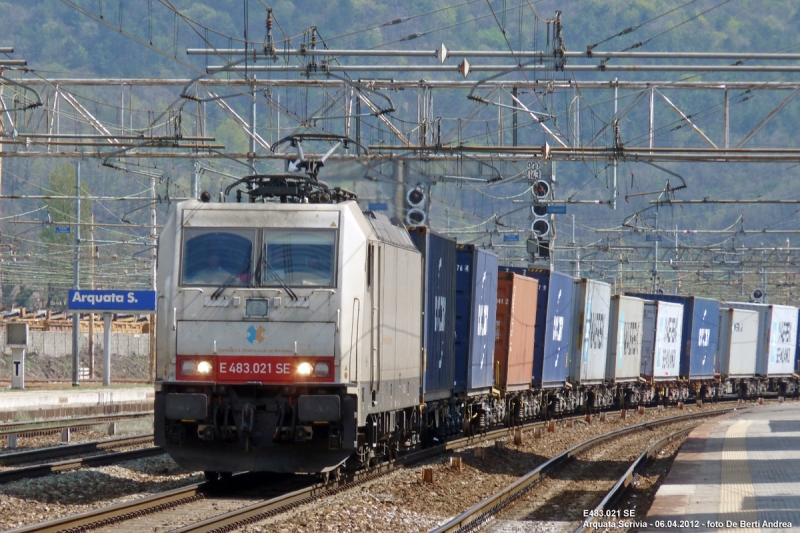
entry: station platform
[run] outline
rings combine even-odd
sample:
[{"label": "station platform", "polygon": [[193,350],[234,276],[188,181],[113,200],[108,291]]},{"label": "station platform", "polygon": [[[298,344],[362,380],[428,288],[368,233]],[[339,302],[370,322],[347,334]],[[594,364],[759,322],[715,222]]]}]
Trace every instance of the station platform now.
[{"label": "station platform", "polygon": [[41,388],[29,389],[20,391],[7,388],[0,388],[0,428],[4,424],[27,422],[57,420],[104,415],[117,415],[152,412],[155,393],[152,383],[139,385],[123,385],[107,387],[89,385],[84,387],[55,387],[51,389]]},{"label": "station platform", "polygon": [[704,423],[692,432],[682,446],[665,481],[659,489],[646,520],[649,527],[641,531],[691,531],[779,532],[800,531],[800,402],[788,401],[782,404],[756,405]]}]

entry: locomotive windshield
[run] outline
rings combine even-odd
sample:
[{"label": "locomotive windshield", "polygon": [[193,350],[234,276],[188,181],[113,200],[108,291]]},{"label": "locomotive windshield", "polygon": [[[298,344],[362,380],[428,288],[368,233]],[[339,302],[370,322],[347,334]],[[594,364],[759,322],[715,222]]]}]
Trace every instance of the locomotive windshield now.
[{"label": "locomotive windshield", "polygon": [[207,286],[247,286],[251,284],[253,269],[253,244],[255,240],[255,230],[184,228],[184,238],[182,280],[184,284]]},{"label": "locomotive windshield", "polygon": [[261,286],[280,286],[284,283],[296,287],[334,287],[336,230],[265,230],[264,237],[265,259],[262,263]]}]

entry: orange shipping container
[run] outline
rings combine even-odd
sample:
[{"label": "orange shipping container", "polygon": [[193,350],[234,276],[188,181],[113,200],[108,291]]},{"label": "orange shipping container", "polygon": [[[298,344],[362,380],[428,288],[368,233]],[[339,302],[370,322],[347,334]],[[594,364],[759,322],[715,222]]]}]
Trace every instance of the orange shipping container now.
[{"label": "orange shipping container", "polygon": [[534,335],[538,290],[538,280],[508,272],[498,272],[498,301],[497,301],[495,343],[496,385],[504,390],[522,390],[531,388],[533,365]]}]

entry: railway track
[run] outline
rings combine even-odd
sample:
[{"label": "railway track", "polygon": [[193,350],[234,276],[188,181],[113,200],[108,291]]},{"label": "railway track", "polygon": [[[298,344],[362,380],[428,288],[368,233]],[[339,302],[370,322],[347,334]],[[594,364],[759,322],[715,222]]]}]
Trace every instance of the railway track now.
[{"label": "railway track", "polygon": [[[252,504],[242,504],[237,507],[174,529],[175,533],[232,531],[242,526],[268,518],[323,497],[329,496],[384,475],[401,466],[406,466],[446,452],[492,440],[512,436],[513,429],[503,428],[472,437],[463,438],[406,455],[391,463],[382,463],[367,471],[348,475],[325,484],[309,480],[294,480],[298,485],[282,491],[267,487],[268,491],[277,493],[272,497],[264,498],[262,493],[259,502]],[[220,485],[201,483],[106,507],[75,515],[11,530],[17,533],[80,531],[124,530],[137,531],[132,522],[128,528],[122,524],[127,521],[189,505],[204,499],[217,488],[226,487],[224,480]],[[710,413],[701,413],[696,415],[672,417],[660,422],[650,422],[631,427],[635,428],[669,423],[699,416],[704,417]],[[230,491],[238,490],[239,481],[249,475],[245,474],[234,477],[226,496],[231,496]],[[628,428],[604,435],[601,439],[607,440],[634,430]],[[587,441],[565,452],[570,457],[578,453],[577,449],[592,441]],[[545,425],[541,420],[524,425],[527,429]],[[180,516],[195,516],[188,507],[180,512]],[[582,415],[567,418],[582,419]]]},{"label": "railway track", "polygon": [[62,419],[33,422],[8,423],[0,425],[0,439],[4,440],[10,435],[15,435],[20,438],[27,438],[55,434],[64,429],[70,429],[74,430],[85,429],[104,424],[126,420],[144,418],[154,416],[152,411],[137,412],[83,417],[74,417],[67,420]]},{"label": "railway track", "polygon": [[52,459],[65,458],[78,455],[107,452],[126,447],[152,443],[153,439],[153,433],[108,439],[81,443],[55,446],[0,455],[0,467],[12,466]]},{"label": "railway track", "polygon": [[[505,428],[486,432],[477,436],[463,438],[406,455],[391,463],[382,463],[366,471],[341,477],[326,484],[308,480],[304,486],[290,488],[255,504],[245,505],[215,517],[182,527],[175,531],[212,531],[220,529],[231,530],[241,525],[266,518],[321,497],[328,496],[386,474],[398,467],[423,460],[448,451],[468,446],[490,439],[495,439],[511,435],[514,430]],[[227,488],[234,490],[240,479],[249,476],[244,474],[216,485],[207,482],[195,484],[131,501],[117,504],[83,513],[14,529],[14,533],[48,533],[99,530],[112,526],[118,531],[122,522],[188,505],[203,499],[217,491],[225,492]],[[525,427],[543,426],[544,422],[536,421]]]},{"label": "railway track", "polygon": [[160,447],[149,446],[144,448],[115,452],[115,448],[128,447],[152,443],[152,434],[143,435],[48,448],[0,456],[0,465],[5,466],[36,462],[55,457],[67,457],[79,455],[94,454],[87,457],[74,457],[53,462],[19,467],[0,471],[0,484],[21,479],[28,479],[76,469],[86,467],[104,466],[125,461],[155,456],[164,453]]},{"label": "railway track", "polygon": [[[719,415],[729,412],[734,408],[727,408],[714,411],[675,416],[625,427],[581,442],[545,462],[527,474],[439,527],[432,529],[430,533],[463,533],[479,531],[495,519],[500,513],[509,508],[519,499],[540,482],[571,464],[574,459],[600,445],[645,429],[654,428],[668,424]],[[583,516],[575,517],[574,521],[583,521]]]},{"label": "railway track", "polygon": [[[687,436],[696,426],[687,428],[681,429],[664,436],[649,446],[629,467],[594,509],[589,513],[589,517],[597,517],[592,522],[607,516],[618,517],[616,513],[608,514],[614,510],[631,487],[637,473],[641,472],[663,448],[672,442]],[[596,530],[585,521],[576,529],[574,533],[582,533]]]}]

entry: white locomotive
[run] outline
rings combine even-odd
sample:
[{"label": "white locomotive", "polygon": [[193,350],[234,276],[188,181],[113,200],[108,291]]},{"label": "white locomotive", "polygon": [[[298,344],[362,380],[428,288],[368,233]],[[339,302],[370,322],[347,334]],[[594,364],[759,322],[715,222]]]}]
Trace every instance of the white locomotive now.
[{"label": "white locomotive", "polygon": [[178,203],[160,235],[158,250],[158,301],[155,439],[177,463],[189,469],[206,471],[207,478],[238,471],[325,472],[337,469],[349,458],[362,465],[376,455],[392,454],[418,443],[420,379],[421,256],[405,230],[394,226],[382,215],[362,213],[355,202],[327,203],[210,203],[191,201]]}]

